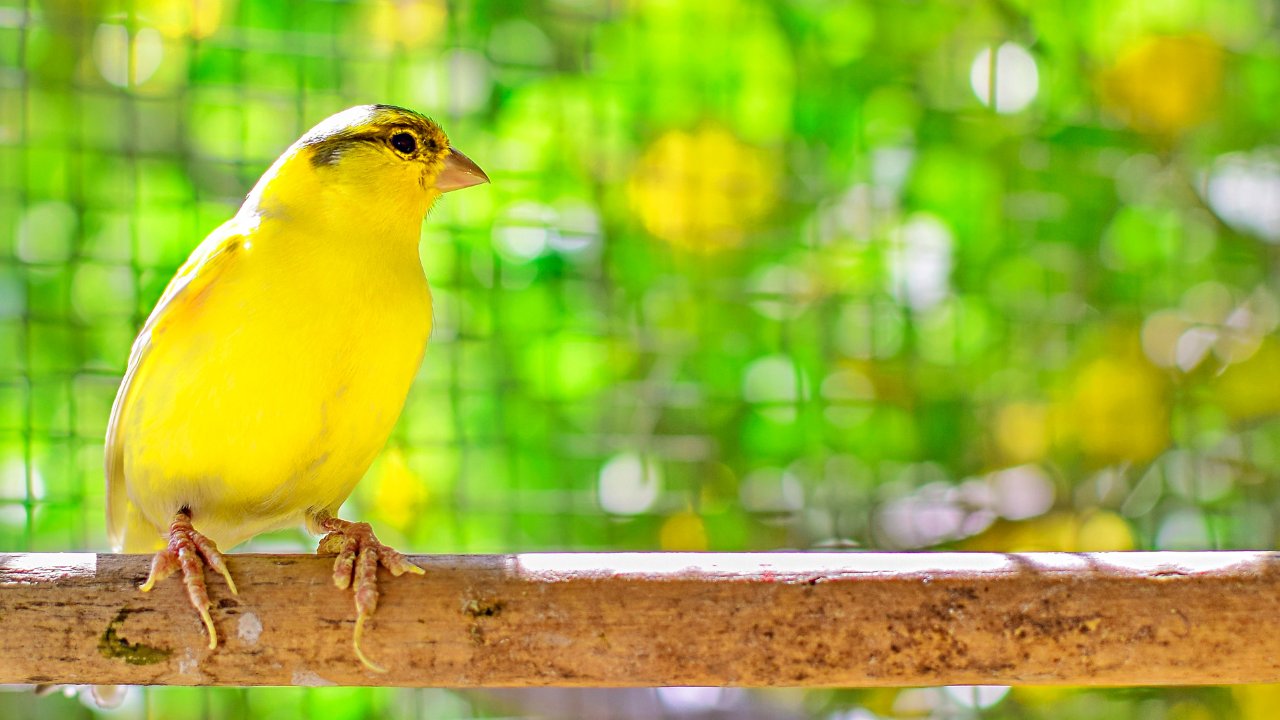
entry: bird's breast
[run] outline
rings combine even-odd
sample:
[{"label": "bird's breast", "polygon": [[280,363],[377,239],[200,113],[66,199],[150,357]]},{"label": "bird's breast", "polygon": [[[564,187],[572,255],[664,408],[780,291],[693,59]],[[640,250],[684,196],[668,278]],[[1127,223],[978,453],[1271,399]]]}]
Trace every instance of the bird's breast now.
[{"label": "bird's breast", "polygon": [[153,499],[149,514],[162,517],[175,506],[204,507],[204,516],[241,528],[270,525],[273,518],[294,518],[298,513],[339,504],[348,495],[385,443],[420,365],[431,326],[430,294],[415,254],[412,265],[318,254],[279,258],[251,247],[244,262],[214,284],[155,340],[127,430],[127,473],[131,496]]}]

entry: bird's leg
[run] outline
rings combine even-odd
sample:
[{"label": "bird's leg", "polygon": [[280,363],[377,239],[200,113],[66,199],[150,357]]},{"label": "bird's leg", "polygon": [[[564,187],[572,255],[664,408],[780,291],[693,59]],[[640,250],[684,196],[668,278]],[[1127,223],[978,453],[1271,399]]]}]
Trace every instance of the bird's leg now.
[{"label": "bird's leg", "polygon": [[221,553],[214,543],[193,529],[190,511],[184,508],[176,514],[170,527],[168,546],[154,555],[148,579],[139,589],[144,592],[150,591],[156,583],[177,570],[181,570],[189,599],[200,615],[208,631],[210,649],[216,648],[217,636],[209,610],[211,605],[204,579],[202,561],[224,577],[232,593],[239,594]]},{"label": "bird's leg", "polygon": [[337,553],[333,574],[334,584],[341,589],[353,587],[357,614],[353,640],[354,650],[361,662],[377,672],[387,672],[368,659],[361,650],[360,643],[364,623],[375,611],[378,597],[376,573],[378,564],[383,564],[395,577],[407,572],[422,575],[426,572],[409,561],[399,552],[379,542],[368,523],[347,521],[332,517],[321,516],[316,524],[327,533],[319,542],[318,553]]}]

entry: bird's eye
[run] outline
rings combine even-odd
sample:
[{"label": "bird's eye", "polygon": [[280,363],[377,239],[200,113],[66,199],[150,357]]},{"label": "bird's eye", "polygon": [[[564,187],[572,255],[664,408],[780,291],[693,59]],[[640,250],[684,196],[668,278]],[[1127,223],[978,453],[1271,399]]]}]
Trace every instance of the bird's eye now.
[{"label": "bird's eye", "polygon": [[405,132],[401,132],[393,135],[390,139],[391,145],[398,151],[404,154],[409,154],[415,151],[417,144],[416,140],[412,134]]}]

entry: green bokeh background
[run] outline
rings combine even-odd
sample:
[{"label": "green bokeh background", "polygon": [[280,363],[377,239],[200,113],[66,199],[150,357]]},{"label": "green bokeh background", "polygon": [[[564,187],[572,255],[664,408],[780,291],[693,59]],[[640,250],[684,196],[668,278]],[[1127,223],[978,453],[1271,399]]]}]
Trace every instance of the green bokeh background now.
[{"label": "green bokeh background", "polygon": [[[323,117],[359,102],[397,103],[430,114],[494,181],[444,198],[424,225],[420,253],[436,297],[437,330],[399,426],[343,514],[374,523],[382,539],[410,551],[934,549],[998,550],[1275,549],[1280,465],[1280,256],[1280,37],[1274,4],[1260,0],[981,1],[907,0],[575,0],[509,1],[135,0],[0,1],[0,551],[104,549],[102,443],[107,417],[135,332],[186,253],[232,214],[257,178],[290,142]],[[531,712],[517,695],[361,689],[140,690],[109,714],[69,697],[0,692],[0,715],[61,718],[445,718]],[[1253,687],[1150,690],[1017,689],[980,713],[989,718],[1267,718],[1280,691]],[[882,691],[773,692],[734,695],[737,708],[789,717],[972,716],[955,695]],[[315,541],[294,530],[252,540],[249,550],[309,551]]]}]

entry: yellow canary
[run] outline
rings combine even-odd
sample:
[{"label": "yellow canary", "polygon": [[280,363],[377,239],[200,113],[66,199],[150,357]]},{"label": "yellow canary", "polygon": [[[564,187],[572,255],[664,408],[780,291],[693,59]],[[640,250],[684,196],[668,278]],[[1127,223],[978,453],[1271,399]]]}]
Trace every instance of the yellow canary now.
[{"label": "yellow canary", "polygon": [[395,574],[424,571],[376,540],[368,524],[338,520],[336,513],[386,442],[421,363],[432,324],[431,296],[418,254],[421,223],[439,194],[489,181],[483,171],[450,143],[438,124],[415,112],[383,104],[353,107],[323,120],[285,151],[257,183],[235,217],[209,235],[174,276],[134,343],[126,374],[114,403],[106,440],[108,534],[117,551],[156,553],[144,591],[177,569],[182,572],[189,596],[208,630],[210,649],[217,643],[201,559],[235,586],[219,551],[264,532],[305,523],[313,533],[327,532],[318,551],[337,553],[333,580],[340,589],[354,585],[357,615],[353,643],[359,659],[376,669],[360,649],[360,630],[376,604],[376,569],[380,562]]}]

